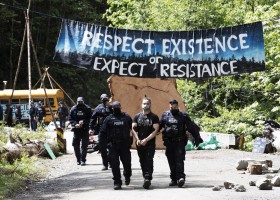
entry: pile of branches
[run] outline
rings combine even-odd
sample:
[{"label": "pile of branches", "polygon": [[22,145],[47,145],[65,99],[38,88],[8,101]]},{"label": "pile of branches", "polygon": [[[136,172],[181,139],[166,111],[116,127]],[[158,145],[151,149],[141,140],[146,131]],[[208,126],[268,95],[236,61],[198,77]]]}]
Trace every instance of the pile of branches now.
[{"label": "pile of branches", "polygon": [[10,163],[13,163],[16,159],[20,159],[25,153],[29,156],[38,156],[49,157],[48,153],[45,148],[45,143],[48,143],[52,150],[54,154],[58,154],[59,153],[59,149],[55,142],[54,141],[38,140],[31,140],[27,138],[23,140],[19,135],[13,135],[11,130],[7,128],[7,134],[9,138],[7,143],[5,145],[1,146],[0,147],[0,159],[4,159]]}]

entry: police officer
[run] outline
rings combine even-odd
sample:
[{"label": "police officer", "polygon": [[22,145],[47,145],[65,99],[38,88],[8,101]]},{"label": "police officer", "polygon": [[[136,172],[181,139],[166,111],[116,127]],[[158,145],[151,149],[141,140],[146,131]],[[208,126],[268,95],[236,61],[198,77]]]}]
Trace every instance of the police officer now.
[{"label": "police officer", "polygon": [[[184,164],[185,156],[185,146],[187,143],[187,138],[186,131],[188,130],[188,126],[190,119],[187,113],[179,111],[179,109],[177,100],[170,100],[170,110],[163,113],[161,121],[161,128],[164,128],[162,135],[164,143],[166,147],[166,151],[165,153],[167,157],[171,173],[170,174],[171,181],[169,186],[175,186],[182,187],[185,182]],[[197,143],[199,143],[199,134],[191,132]]]},{"label": "police officer", "polygon": [[132,127],[133,134],[136,140],[136,145],[143,176],[144,180],[143,186],[146,190],[150,187],[152,178],[153,170],[153,160],[155,152],[155,137],[159,129],[159,120],[158,116],[151,111],[151,99],[145,97],[142,101],[142,109],[143,111],[136,114],[133,120]]},{"label": "police officer", "polygon": [[103,123],[99,135],[100,142],[108,141],[109,145],[109,158],[112,169],[113,178],[114,182],[114,189],[117,190],[121,189],[122,182],[121,178],[120,165],[120,159],[124,169],[123,174],[125,178],[125,184],[128,185],[130,184],[130,178],[132,173],[131,166],[131,154],[130,150],[131,142],[130,132],[132,124],[132,120],[129,115],[121,111],[121,106],[120,102],[116,101],[112,103],[113,114],[108,115]]},{"label": "police officer", "polygon": [[[75,155],[77,159],[77,165],[82,165],[82,166],[86,165],[87,147],[88,147],[89,139],[89,125],[91,114],[91,109],[88,105],[84,104],[84,102],[83,97],[78,97],[77,100],[77,104],[72,107],[70,111],[69,118],[70,124],[71,122],[72,130],[74,131],[74,135],[72,144],[74,148]],[[82,143],[81,147],[81,151],[80,148],[80,143]]]},{"label": "police officer", "polygon": [[43,125],[42,122],[43,124],[46,116],[46,112],[45,107],[44,107],[42,102],[40,101],[39,100],[36,114],[36,118],[39,124],[39,125]]},{"label": "police officer", "polygon": [[21,105],[16,105],[15,114],[16,120],[16,124],[20,124],[21,123],[22,115],[21,109]]},{"label": "police officer", "polygon": [[[112,113],[112,109],[109,102],[109,96],[106,94],[102,94],[100,97],[100,99],[101,103],[95,108],[92,114],[90,124],[89,123],[90,132],[94,131],[93,130],[97,133],[99,133],[102,125],[106,117],[110,115]],[[99,140],[99,149],[101,154],[103,166],[102,170],[108,170],[108,154],[107,141],[100,142]]]},{"label": "police officer", "polygon": [[13,108],[9,105],[11,104],[6,104],[5,116],[5,120],[7,124],[7,126],[11,127],[13,122]]},{"label": "police officer", "polygon": [[56,113],[57,116],[59,117],[60,125],[61,128],[65,128],[65,125],[69,112],[66,106],[63,105],[65,104],[61,101],[60,103],[59,101],[59,107]]},{"label": "police officer", "polygon": [[30,104],[29,114],[30,116],[30,122],[31,130],[36,131],[37,127],[36,116],[37,110],[37,106],[36,108],[33,101],[31,101]]}]

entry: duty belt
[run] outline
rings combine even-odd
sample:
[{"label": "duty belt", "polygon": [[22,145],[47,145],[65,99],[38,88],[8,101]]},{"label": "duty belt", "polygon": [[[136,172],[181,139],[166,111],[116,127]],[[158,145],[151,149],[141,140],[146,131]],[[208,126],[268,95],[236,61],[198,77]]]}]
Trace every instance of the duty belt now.
[{"label": "duty belt", "polygon": [[170,142],[175,142],[186,141],[186,138],[184,137],[180,137],[176,138],[168,138],[166,139]]}]

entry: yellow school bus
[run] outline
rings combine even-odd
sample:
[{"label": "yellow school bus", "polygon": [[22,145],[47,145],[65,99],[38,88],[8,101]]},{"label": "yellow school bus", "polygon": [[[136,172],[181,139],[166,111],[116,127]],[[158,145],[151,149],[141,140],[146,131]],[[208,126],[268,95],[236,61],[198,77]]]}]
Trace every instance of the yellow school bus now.
[{"label": "yellow school bus", "polygon": [[[11,101],[12,106],[13,110],[13,121],[15,122],[15,112],[16,105],[20,105],[21,106],[22,116],[22,121],[27,122],[28,124],[29,116],[29,90],[14,90],[13,97]],[[46,115],[45,122],[48,123],[52,121],[52,117],[46,99],[44,89],[35,89],[31,90],[31,98],[35,105],[36,106],[37,106],[39,101],[43,102],[46,110]],[[54,113],[54,115],[58,108],[58,103],[64,99],[64,94],[62,90],[58,89],[46,89],[47,96],[48,96],[53,113]],[[12,93],[12,89],[3,89],[5,90],[0,90],[0,103],[3,109],[3,113],[5,112],[6,108],[6,106],[9,102]],[[0,116],[0,120],[2,120],[4,116]]]}]

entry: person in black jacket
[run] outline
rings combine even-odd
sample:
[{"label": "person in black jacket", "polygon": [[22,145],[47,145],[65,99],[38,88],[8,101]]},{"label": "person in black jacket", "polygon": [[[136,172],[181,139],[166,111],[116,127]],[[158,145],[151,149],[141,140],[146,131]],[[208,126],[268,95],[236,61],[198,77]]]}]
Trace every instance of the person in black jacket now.
[{"label": "person in black jacket", "polygon": [[16,105],[15,114],[16,120],[16,124],[19,124],[23,122],[21,120],[22,118],[21,105]]},{"label": "person in black jacket", "polygon": [[7,124],[7,126],[11,127],[13,122],[13,108],[9,105],[11,104],[7,104],[6,106],[5,115],[5,120]]},{"label": "person in black jacket", "polygon": [[59,107],[56,113],[56,116],[58,116],[60,124],[61,129],[62,128],[65,128],[65,124],[67,120],[67,118],[69,114],[69,112],[66,106],[65,107],[63,102],[59,102]]},{"label": "person in black jacket", "polygon": [[[106,94],[102,94],[100,97],[100,99],[101,103],[95,108],[92,114],[91,119],[89,126],[90,132],[93,131],[98,134],[100,131],[102,125],[106,117],[110,115],[113,112],[111,106],[109,102],[109,96]],[[102,170],[108,170],[108,162],[109,164],[108,156],[108,152],[107,141],[100,142],[99,140],[99,149],[101,154],[103,166]]]},{"label": "person in black jacket", "polygon": [[136,140],[136,145],[143,176],[144,180],[143,186],[146,190],[150,187],[152,178],[153,170],[153,160],[155,152],[155,137],[159,129],[159,119],[157,115],[152,112],[151,111],[151,99],[145,97],[142,101],[142,109],[143,111],[136,114],[133,120],[132,127],[133,134]]},{"label": "person in black jacket", "polygon": [[132,173],[131,166],[131,154],[130,150],[131,142],[130,130],[131,132],[132,121],[131,117],[127,114],[121,111],[121,106],[120,102],[116,101],[112,103],[113,114],[110,114],[105,120],[102,125],[99,135],[100,142],[108,141],[109,147],[109,159],[112,169],[113,178],[114,182],[114,189],[117,190],[121,189],[122,182],[121,178],[120,165],[120,159],[124,169],[123,174],[125,178],[125,184],[128,185],[130,184],[130,178]]},{"label": "person in black jacket", "polygon": [[84,104],[84,102],[83,97],[78,97],[77,100],[77,104],[72,107],[70,111],[69,118],[74,134],[72,145],[73,145],[75,154],[77,161],[77,165],[82,165],[82,166],[86,165],[87,147],[88,147],[89,139],[89,125],[91,114],[91,109],[88,105]]},{"label": "person in black jacket", "polygon": [[33,101],[30,102],[30,107],[29,111],[30,119],[29,117],[30,121],[31,130],[36,131],[37,127],[36,115],[37,111],[37,106],[36,108]]},{"label": "person in black jacket", "polygon": [[0,104],[0,121],[4,120],[3,119],[3,108]]},{"label": "person in black jacket", "polygon": [[178,103],[176,99],[170,101],[170,110],[163,112],[160,126],[164,129],[162,133],[163,140],[166,147],[166,154],[170,169],[170,175],[171,181],[169,186],[175,186],[182,187],[185,182],[184,164],[185,156],[185,148],[188,139],[185,131],[189,131],[192,135],[195,141],[196,147],[200,143],[201,139],[199,133],[193,130],[191,121],[187,113],[179,110]]},{"label": "person in black jacket", "polygon": [[43,104],[43,102],[39,101],[38,104],[36,115],[36,119],[39,125],[39,126],[43,126],[44,121],[46,116],[46,112],[45,108]]}]

